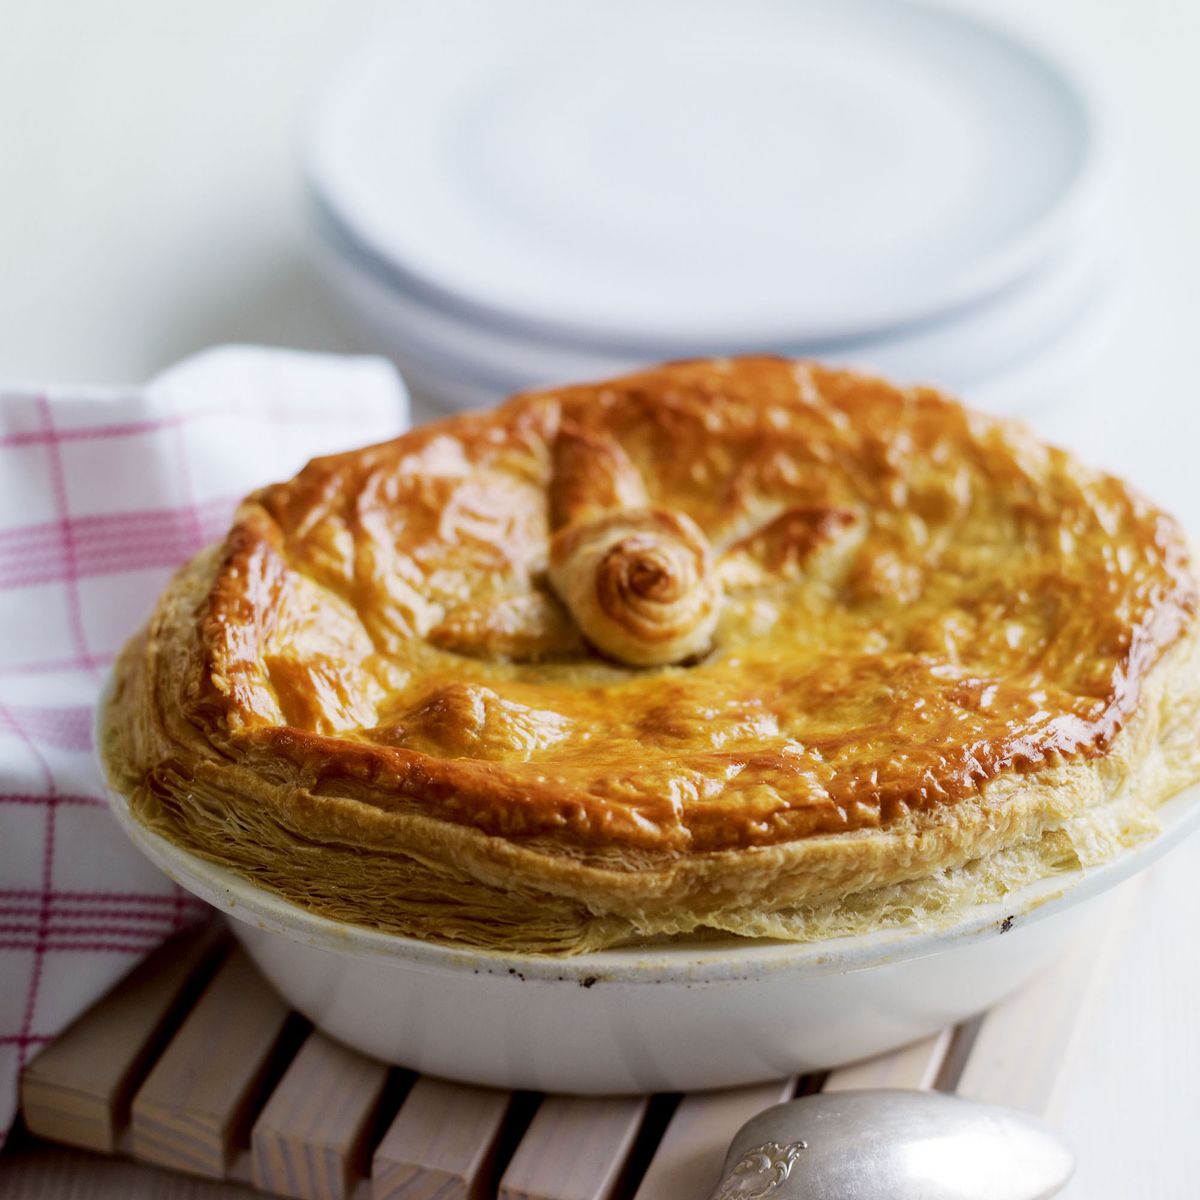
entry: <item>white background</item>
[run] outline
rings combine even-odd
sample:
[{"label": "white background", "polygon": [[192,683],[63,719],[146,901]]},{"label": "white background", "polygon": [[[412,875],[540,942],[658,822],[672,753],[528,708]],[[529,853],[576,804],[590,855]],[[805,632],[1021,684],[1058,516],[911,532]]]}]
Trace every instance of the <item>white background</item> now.
[{"label": "white background", "polygon": [[[294,163],[295,132],[311,85],[374,6],[351,0],[0,0],[0,381],[132,382],[143,379],[188,352],[225,339],[333,349],[360,348],[332,311],[308,261],[308,238]],[[1200,137],[1196,129],[1200,108],[1200,5],[1190,0],[1015,0],[991,7],[1064,43],[1091,66],[1118,126],[1120,239],[1126,260],[1126,305],[1086,384],[1034,422],[1054,439],[1130,476],[1200,532],[1200,364]],[[1200,1194],[1195,1157],[1200,1101],[1200,838],[1157,869],[1132,943],[1119,965],[1076,1078],[1064,1128],[1081,1158],[1071,1200],[1192,1200]]]}]

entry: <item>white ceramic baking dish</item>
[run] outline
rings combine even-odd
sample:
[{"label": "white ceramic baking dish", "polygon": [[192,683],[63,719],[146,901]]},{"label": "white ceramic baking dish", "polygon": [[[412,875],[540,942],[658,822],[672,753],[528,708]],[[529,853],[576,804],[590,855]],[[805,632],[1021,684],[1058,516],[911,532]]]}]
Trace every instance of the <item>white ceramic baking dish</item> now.
[{"label": "white ceramic baking dish", "polygon": [[1156,858],[1200,824],[1200,787],[1193,787],[1162,807],[1163,832],[1100,867],[1030,886],[997,905],[975,908],[953,925],[929,930],[887,931],[809,944],[735,940],[604,951],[567,959],[464,951],[331,921],[314,915],[155,835],[132,818],[125,798],[113,793],[111,808],[138,848],[182,886],[229,915],[231,929],[258,966],[288,1002],[331,1036],[374,1057],[434,1075],[496,1087],[582,1093],[680,1091],[730,1086],[830,1067],[906,1044],[989,1006],[1020,985],[1054,957],[1080,920],[1100,918],[1100,895]]}]

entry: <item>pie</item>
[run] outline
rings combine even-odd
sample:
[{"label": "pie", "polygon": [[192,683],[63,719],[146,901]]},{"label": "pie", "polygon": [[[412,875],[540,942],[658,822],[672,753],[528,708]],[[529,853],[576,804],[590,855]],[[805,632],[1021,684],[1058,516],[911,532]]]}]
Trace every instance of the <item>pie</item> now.
[{"label": "pie", "polygon": [[755,357],[671,363],[612,381],[520,394],[490,412],[456,416],[378,445],[313,461],[294,478],[248,496],[225,540],[181,569],[117,664],[102,735],[110,779],[146,827],[320,915],[431,941],[517,952],[572,953],[667,938],[731,935],[808,940],[886,926],[942,922],[1037,878],[1097,863],[1156,830],[1156,806],[1200,777],[1200,690],[1196,578],[1188,543],[1175,521],[1117,478],[1090,468],[1016,424],[974,412],[935,391],[786,359]]}]

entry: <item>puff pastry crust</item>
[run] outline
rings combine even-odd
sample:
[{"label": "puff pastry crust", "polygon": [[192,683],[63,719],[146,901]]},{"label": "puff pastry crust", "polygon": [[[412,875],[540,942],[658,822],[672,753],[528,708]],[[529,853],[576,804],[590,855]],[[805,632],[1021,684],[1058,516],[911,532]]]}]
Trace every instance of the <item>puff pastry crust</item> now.
[{"label": "puff pastry crust", "polygon": [[1195,578],[1187,543],[1175,521],[1128,487],[1010,423],[971,411],[928,388],[900,389],[873,377],[769,357],[673,363],[610,382],[519,395],[492,412],[455,417],[374,447],[313,461],[295,478],[247,497],[226,540],[181,570],[119,662],[103,729],[110,777],[150,828],[320,913],[418,937],[480,947],[558,954],[703,931],[807,940],[885,923],[937,920],[1038,876],[1096,861],[1154,830],[1154,806],[1200,776],[1200,691]]}]

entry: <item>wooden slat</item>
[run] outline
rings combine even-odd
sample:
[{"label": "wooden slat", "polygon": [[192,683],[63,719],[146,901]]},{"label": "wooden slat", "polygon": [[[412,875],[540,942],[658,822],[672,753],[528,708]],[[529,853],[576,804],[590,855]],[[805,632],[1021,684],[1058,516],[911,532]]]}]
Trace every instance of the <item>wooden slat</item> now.
[{"label": "wooden slat", "polygon": [[421,1076],[414,1084],[376,1150],[371,1168],[372,1200],[478,1200],[489,1193],[496,1153],[513,1101],[512,1093],[456,1084]]},{"label": "wooden slat", "polygon": [[622,1097],[608,1098],[551,1096],[545,1097],[501,1181],[499,1193],[501,1200],[608,1200],[614,1193],[648,1107],[648,1097]]},{"label": "wooden slat", "polygon": [[387,1081],[388,1067],[350,1051],[313,1030],[293,1059],[251,1131],[252,1181],[259,1189],[295,1200],[347,1200],[355,1178],[362,1174],[362,1149]]},{"label": "wooden slat", "polygon": [[40,1137],[104,1153],[114,1153],[121,1130],[128,1121],[130,1100],[172,1024],[180,1019],[194,980],[210,966],[228,940],[222,926],[213,923],[178,934],[144,961],[25,1067],[20,1084],[20,1106],[27,1129]]},{"label": "wooden slat", "polygon": [[1077,1051],[1084,1040],[1112,967],[1132,927],[1141,898],[1142,876],[1125,883],[1104,902],[1105,907],[1087,915],[1088,922],[1058,961],[1047,972],[989,1011],[982,1019],[956,1089],[960,1095],[1055,1117]]},{"label": "wooden slat", "polygon": [[0,1156],[0,1195],[6,1200],[264,1200],[261,1193],[222,1181],[211,1181],[189,1177],[118,1157],[110,1157],[31,1140],[10,1144]]},{"label": "wooden slat", "polygon": [[894,1088],[933,1089],[950,1046],[954,1030],[950,1027],[935,1035],[890,1053],[834,1070],[826,1077],[822,1091],[841,1091],[872,1088]]},{"label": "wooden slat", "polygon": [[683,1097],[671,1118],[642,1179],[635,1200],[705,1200],[718,1182],[730,1141],[739,1128],[749,1119],[766,1108],[791,1098],[796,1080],[787,1079],[766,1084],[714,1092],[689,1094]]},{"label": "wooden slat", "polygon": [[242,951],[236,949],[221,967],[132,1100],[132,1149],[138,1159],[213,1178],[225,1175],[238,1136],[248,1122],[270,1069],[289,1016],[287,1007],[263,981]]}]

